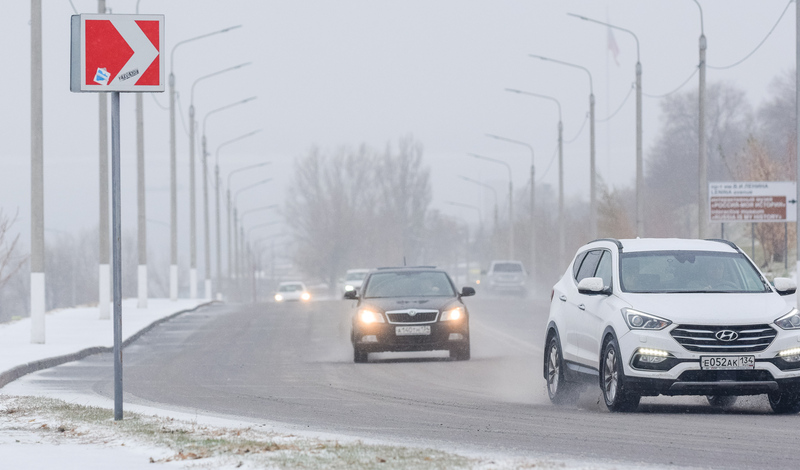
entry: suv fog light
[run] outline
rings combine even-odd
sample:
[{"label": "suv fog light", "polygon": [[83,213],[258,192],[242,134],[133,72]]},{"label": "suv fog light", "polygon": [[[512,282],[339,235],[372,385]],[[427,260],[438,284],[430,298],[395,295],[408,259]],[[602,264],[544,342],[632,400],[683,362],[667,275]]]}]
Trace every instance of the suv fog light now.
[{"label": "suv fog light", "polygon": [[793,348],[785,350],[778,353],[780,358],[787,362],[792,363],[800,362],[800,348]]},{"label": "suv fog light", "polygon": [[459,333],[450,333],[449,336],[449,340],[453,341],[454,340],[463,340],[463,335]]},{"label": "suv fog light", "polygon": [[375,335],[364,335],[362,338],[362,342],[367,343],[376,343],[377,341],[377,336]]},{"label": "suv fog light", "polygon": [[646,348],[641,348],[636,352],[640,356],[639,361],[643,363],[650,364],[657,364],[662,362],[666,360],[669,355],[666,351],[659,350]]}]

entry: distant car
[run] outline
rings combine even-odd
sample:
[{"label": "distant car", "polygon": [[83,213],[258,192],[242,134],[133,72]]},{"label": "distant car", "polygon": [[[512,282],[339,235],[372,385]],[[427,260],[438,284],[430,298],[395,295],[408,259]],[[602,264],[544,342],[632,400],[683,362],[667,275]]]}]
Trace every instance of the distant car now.
[{"label": "distant car", "polygon": [[527,291],[526,286],[527,274],[521,262],[512,260],[494,260],[491,264],[486,274],[486,286],[490,291],[497,292],[510,292],[524,295]]},{"label": "distant car", "polygon": [[344,281],[343,294],[352,291],[357,291],[361,287],[366,276],[370,271],[370,269],[351,269],[346,272]]},{"label": "distant car", "polygon": [[312,297],[302,282],[290,281],[292,282],[281,282],[278,287],[277,292],[274,297],[276,302],[291,301],[309,301]]},{"label": "distant car", "polygon": [[386,351],[416,351],[449,350],[450,357],[456,360],[470,360],[469,314],[461,298],[475,294],[473,287],[464,287],[459,294],[450,276],[445,271],[429,267],[400,267],[396,268],[380,268],[369,273],[359,291],[348,291],[345,298],[357,299],[356,312],[352,320],[351,340],[354,352],[354,363],[368,362],[368,353]]},{"label": "distant car", "polygon": [[599,383],[607,408],[612,411],[634,411],[642,396],[705,395],[712,406],[729,407],[741,395],[766,394],[775,413],[796,413],[800,411],[800,312],[783,299],[796,291],[796,282],[788,278],[776,278],[773,287],[747,256],[733,243],[721,240],[645,239],[618,240],[601,239],[580,248],[563,277],[553,287],[544,347],[544,374],[549,398],[555,403],[574,401],[583,383]]}]

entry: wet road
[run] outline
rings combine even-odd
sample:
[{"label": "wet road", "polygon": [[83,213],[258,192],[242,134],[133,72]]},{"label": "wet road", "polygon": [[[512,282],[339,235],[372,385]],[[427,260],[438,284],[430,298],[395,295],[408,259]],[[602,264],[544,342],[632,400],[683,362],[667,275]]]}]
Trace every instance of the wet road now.
[{"label": "wet road", "polygon": [[[798,468],[795,453],[800,416],[772,416],[764,396],[742,399],[731,412],[712,410],[701,398],[646,398],[634,414],[610,414],[599,403],[599,388],[585,392],[578,407],[559,408],[548,404],[541,375],[542,330],[547,316],[547,302],[517,299],[490,299],[478,296],[466,300],[471,312],[472,361],[458,362],[446,360],[446,353],[372,354],[368,364],[353,364],[349,336],[349,318],[353,311],[350,301],[324,301],[305,304],[217,305],[178,317],[152,330],[124,351],[126,401],[276,421],[305,429],[473,451],[526,456],[551,455],[585,460],[726,468]],[[84,391],[112,397],[111,355],[104,354],[41,372],[24,379],[39,386]],[[12,394],[14,383],[2,391]]]}]

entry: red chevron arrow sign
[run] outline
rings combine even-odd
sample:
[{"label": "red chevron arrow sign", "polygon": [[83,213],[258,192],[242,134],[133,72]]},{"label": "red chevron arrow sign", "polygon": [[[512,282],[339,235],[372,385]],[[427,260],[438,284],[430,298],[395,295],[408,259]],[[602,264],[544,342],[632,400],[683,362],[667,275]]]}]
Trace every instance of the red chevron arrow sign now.
[{"label": "red chevron arrow sign", "polygon": [[164,15],[110,15],[82,14],[72,16],[71,82],[70,89],[74,92],[161,92],[165,90],[164,77],[164,61],[162,52],[164,41]]}]

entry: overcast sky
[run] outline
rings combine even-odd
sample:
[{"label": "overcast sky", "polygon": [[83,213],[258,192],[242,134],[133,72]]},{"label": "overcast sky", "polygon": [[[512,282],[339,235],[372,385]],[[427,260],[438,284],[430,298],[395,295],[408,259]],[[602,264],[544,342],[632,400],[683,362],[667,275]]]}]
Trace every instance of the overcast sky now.
[{"label": "overcast sky", "polygon": [[[549,1],[395,0],[281,1],[141,0],[140,12],[166,15],[166,55],[178,41],[229,26],[244,25],[238,30],[181,46],[174,56],[174,68],[184,116],[188,108],[191,83],[198,77],[246,61],[253,65],[200,83],[194,92],[198,118],[214,108],[257,94],[258,100],[208,119],[209,149],[213,156],[219,143],[254,129],[264,129],[259,135],[225,148],[220,155],[222,174],[247,164],[270,159],[272,165],[234,179],[234,189],[270,176],[274,182],[241,195],[241,210],[283,201],[294,159],[316,146],[326,149],[365,143],[377,148],[411,134],[425,146],[425,163],[431,167],[435,208],[472,220],[474,214],[443,204],[446,199],[477,205],[490,197],[454,176],[460,174],[481,179],[504,192],[508,180],[503,167],[465,157],[469,151],[507,161],[513,167],[515,188],[527,185],[530,156],[526,148],[485,138],[486,132],[528,142],[534,147],[538,184],[556,185],[556,107],[550,102],[504,92],[507,86],[554,96],[562,102],[565,139],[575,137],[588,111],[589,82],[584,72],[527,57],[532,53],[580,64],[592,70],[598,121],[618,109],[631,88],[637,51],[632,36],[615,31],[619,66],[608,48],[606,28],[567,16],[570,11],[628,28],[639,34],[645,93],[662,94],[675,88],[692,73],[698,61],[699,9],[692,0],[569,0]],[[70,1],[44,0],[45,202],[47,237],[96,227],[98,217],[98,97],[69,92]],[[26,245],[29,227],[30,93],[30,5],[27,1],[5,2],[0,38],[5,73],[1,74],[0,129],[0,205],[7,214],[19,210],[19,225]],[[743,58],[763,39],[787,5],[787,0],[702,0],[710,66],[724,66]],[[749,60],[730,70],[708,70],[708,82],[725,80],[745,90],[756,107],[768,94],[772,78],[795,67],[795,6],[791,6],[773,34]],[[167,93],[145,96],[148,219],[168,222],[168,113],[156,104],[167,105]],[[604,180],[617,188],[633,185],[635,149],[635,110],[633,94],[610,122],[597,124],[597,167]],[[122,151],[125,230],[135,231],[135,182],[134,97],[122,96]],[[565,146],[566,192],[569,198],[587,197],[589,141],[588,125],[574,142]],[[178,144],[179,217],[183,226],[188,220],[188,137],[179,123]],[[659,130],[659,99],[644,98],[645,158]],[[149,246],[168,245],[168,226],[150,224]],[[112,13],[135,13],[136,0],[107,0]],[[97,1],[71,0],[79,13],[96,13]],[[185,226],[179,234],[183,251],[189,244]],[[696,76],[682,90],[697,90]]]}]

